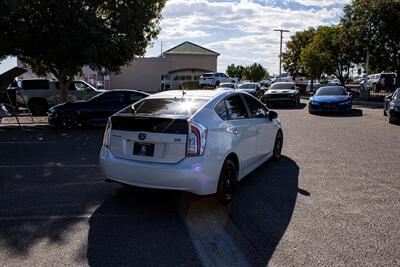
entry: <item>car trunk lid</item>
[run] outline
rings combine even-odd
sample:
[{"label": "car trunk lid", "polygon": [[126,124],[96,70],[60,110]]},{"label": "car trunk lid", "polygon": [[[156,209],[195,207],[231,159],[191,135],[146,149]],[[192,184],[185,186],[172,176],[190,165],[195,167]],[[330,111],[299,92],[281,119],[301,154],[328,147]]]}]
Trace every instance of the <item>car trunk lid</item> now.
[{"label": "car trunk lid", "polygon": [[188,130],[188,122],[186,118],[160,117],[149,117],[120,114],[122,115],[112,117],[112,125],[110,141],[111,150],[115,156],[120,158],[145,162],[166,163],[176,163],[185,158],[186,152],[186,146]]}]

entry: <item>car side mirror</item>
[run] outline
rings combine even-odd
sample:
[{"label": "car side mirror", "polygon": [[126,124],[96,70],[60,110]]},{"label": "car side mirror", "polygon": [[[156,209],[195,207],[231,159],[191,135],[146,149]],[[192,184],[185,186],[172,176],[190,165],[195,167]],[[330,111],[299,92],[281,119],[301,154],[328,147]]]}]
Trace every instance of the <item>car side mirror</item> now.
[{"label": "car side mirror", "polygon": [[269,111],[268,114],[268,119],[271,121],[277,118],[278,118],[278,114],[277,113],[273,111]]},{"label": "car side mirror", "polygon": [[310,96],[314,96],[314,92],[310,92],[310,94],[309,92]]}]

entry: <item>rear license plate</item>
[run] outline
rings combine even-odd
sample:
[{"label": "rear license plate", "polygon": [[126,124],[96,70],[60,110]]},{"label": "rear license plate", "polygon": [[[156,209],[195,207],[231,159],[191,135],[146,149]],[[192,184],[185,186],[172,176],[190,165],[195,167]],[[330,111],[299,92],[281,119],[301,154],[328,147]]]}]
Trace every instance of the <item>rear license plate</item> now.
[{"label": "rear license plate", "polygon": [[155,145],[150,143],[134,143],[134,148],[133,153],[134,155],[143,156],[153,157],[154,155],[154,149]]}]

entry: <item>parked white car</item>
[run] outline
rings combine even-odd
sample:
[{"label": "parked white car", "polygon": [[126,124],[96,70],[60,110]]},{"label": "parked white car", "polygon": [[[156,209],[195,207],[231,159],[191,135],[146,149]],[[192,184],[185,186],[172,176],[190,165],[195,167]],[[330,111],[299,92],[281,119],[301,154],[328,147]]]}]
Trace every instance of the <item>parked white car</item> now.
[{"label": "parked white car", "polygon": [[215,73],[206,73],[200,76],[199,79],[199,84],[200,88],[208,87],[212,87],[216,88],[217,87],[222,83],[235,83],[237,82],[235,78],[232,78],[223,73],[213,72]]},{"label": "parked white car", "polygon": [[99,157],[101,170],[107,180],[140,187],[188,191],[200,195],[216,194],[221,201],[225,203],[231,200],[235,184],[267,160],[280,158],[283,141],[283,133],[277,113],[271,111],[256,98],[246,93],[235,90],[220,91],[216,90],[199,90],[197,91],[167,91],[153,95],[136,103],[111,117],[105,131],[104,141]]},{"label": "parked white car", "polygon": [[236,90],[237,88],[237,84],[235,83],[222,83],[215,89],[222,90]]}]

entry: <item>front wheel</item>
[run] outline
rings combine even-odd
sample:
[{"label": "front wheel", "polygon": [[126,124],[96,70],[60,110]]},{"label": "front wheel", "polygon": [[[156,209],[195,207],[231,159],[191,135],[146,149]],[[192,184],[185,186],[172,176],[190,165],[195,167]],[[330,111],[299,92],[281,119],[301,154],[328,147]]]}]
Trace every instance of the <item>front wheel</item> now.
[{"label": "front wheel", "polygon": [[216,194],[218,199],[222,204],[226,204],[230,202],[232,199],[234,191],[234,189],[237,179],[237,171],[236,166],[232,160],[228,159],[224,162],[221,172],[218,184],[217,194]]},{"label": "front wheel", "polygon": [[60,120],[61,124],[62,127],[70,129],[76,128],[79,126],[79,122],[78,115],[74,112],[64,112],[61,116]]},{"label": "front wheel", "polygon": [[272,160],[274,160],[275,161],[280,159],[283,145],[283,135],[281,131],[278,131],[275,142],[273,151]]}]

